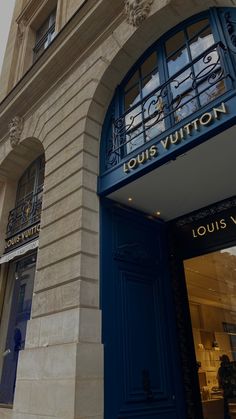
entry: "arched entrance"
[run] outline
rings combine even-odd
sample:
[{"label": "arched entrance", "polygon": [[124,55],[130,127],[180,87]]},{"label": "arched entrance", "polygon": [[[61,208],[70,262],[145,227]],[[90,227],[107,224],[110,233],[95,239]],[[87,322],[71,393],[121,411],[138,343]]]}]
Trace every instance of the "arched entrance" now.
[{"label": "arched entrance", "polygon": [[[99,181],[99,194],[107,199],[101,201],[102,220],[101,257],[101,305],[103,312],[103,337],[105,356],[105,418],[209,418],[218,417],[204,403],[214,399],[205,400],[201,388],[209,386],[199,379],[193,341],[183,261],[187,257],[179,251],[181,240],[176,242],[172,222],[182,216],[233,196],[235,192],[232,176],[235,171],[234,155],[235,91],[234,79],[235,62],[229,28],[236,9],[220,9],[206,12],[187,21],[155,43],[130,71],[117,89],[108,111],[103,130],[103,142],[101,146],[101,169]],[[223,403],[224,395],[221,390],[218,413],[220,419],[224,417]],[[223,247],[228,243],[228,238],[220,242]],[[210,253],[214,247],[208,247]],[[230,233],[236,236],[232,229]]]}]

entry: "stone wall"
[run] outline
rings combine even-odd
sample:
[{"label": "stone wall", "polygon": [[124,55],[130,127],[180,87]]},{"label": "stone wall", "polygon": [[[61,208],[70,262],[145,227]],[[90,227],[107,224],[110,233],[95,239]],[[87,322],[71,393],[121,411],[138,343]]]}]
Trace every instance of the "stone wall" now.
[{"label": "stone wall", "polygon": [[[74,61],[66,62],[61,47],[68,41],[65,35],[62,42],[54,45],[43,62],[42,69],[33,67],[14,92],[10,101],[1,103],[0,116],[2,135],[0,142],[0,167],[2,194],[12,175],[14,185],[30,160],[39,153],[39,147],[34,148],[35,142],[45,151],[46,168],[41,229],[31,319],[28,324],[25,350],[20,353],[13,413],[13,419],[64,419],[103,419],[103,349],[101,339],[101,314],[99,306],[99,200],[96,193],[101,129],[107,108],[117,85],[137,59],[160,35],[184,19],[210,6],[234,5],[235,1],[154,0],[149,17],[138,29],[127,22],[123,6],[120,14],[116,14],[110,1],[98,1],[98,12],[92,15],[92,4],[88,11],[89,25],[98,25],[105,9],[112,17],[109,25],[99,27],[99,36],[88,42],[85,31],[78,40],[81,44],[68,43]],[[7,120],[19,112],[24,118],[24,126],[20,142],[12,152],[9,139]],[[58,19],[65,24],[83,2],[68,0],[59,4],[62,15]],[[0,208],[1,232],[5,229],[7,212],[14,199],[14,192],[12,198],[4,198]],[[6,69],[10,67],[15,31],[9,37],[8,51],[2,78],[6,81]],[[54,83],[47,84],[47,60],[54,63],[55,74]],[[73,19],[67,25],[68,40],[74,30]],[[34,77],[35,81],[30,95],[23,93]],[[10,411],[0,410],[0,418],[10,417]],[[27,159],[23,153],[26,148],[29,154]],[[1,282],[6,277],[2,269]],[[24,94],[24,104],[19,105]],[[39,78],[44,70],[43,81]],[[76,57],[77,49],[82,53]],[[99,6],[103,10],[100,17]]]}]

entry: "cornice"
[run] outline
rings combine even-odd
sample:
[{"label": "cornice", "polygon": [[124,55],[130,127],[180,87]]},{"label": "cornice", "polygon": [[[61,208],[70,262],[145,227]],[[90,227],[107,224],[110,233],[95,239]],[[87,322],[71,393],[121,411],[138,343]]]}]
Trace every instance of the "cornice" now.
[{"label": "cornice", "polygon": [[29,0],[24,8],[18,17],[17,16],[16,23],[18,24],[22,21],[24,21],[26,25],[29,21],[30,21],[37,11],[38,10],[45,4],[47,0]]},{"label": "cornice", "polygon": [[89,49],[92,44],[95,49],[95,41],[111,26],[111,22],[117,19],[117,16],[121,15],[124,21],[123,11],[124,5],[123,0],[117,0],[114,3],[109,0],[86,0],[58,34],[50,45],[39,58],[30,68],[0,104],[0,139],[7,133],[9,121],[16,115],[22,117],[49,91],[49,87],[54,85],[71,67],[85,51]]}]

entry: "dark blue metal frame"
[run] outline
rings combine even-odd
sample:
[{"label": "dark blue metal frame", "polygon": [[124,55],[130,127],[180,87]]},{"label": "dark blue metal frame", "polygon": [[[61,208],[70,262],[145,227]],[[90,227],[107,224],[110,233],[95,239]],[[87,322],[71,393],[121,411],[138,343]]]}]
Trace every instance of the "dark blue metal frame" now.
[{"label": "dark blue metal frame", "polygon": [[[234,16],[236,16],[236,10],[232,8],[228,9],[212,9],[186,20],[166,34],[146,51],[129,72],[121,84],[117,89],[114,97],[107,114],[104,124],[101,145],[100,176],[98,180],[98,194],[103,195],[108,194],[154,169],[170,160],[174,160],[181,154],[196,146],[234,125],[236,118],[235,75],[235,57],[236,45],[234,48]],[[222,95],[218,97],[193,114],[187,117],[172,127],[167,127],[166,131],[161,134],[157,137],[152,139],[127,155],[112,167],[108,168],[106,164],[107,143],[111,134],[111,124],[112,120],[122,114],[123,98],[123,90],[125,85],[131,76],[150,54],[158,48],[162,50],[162,63],[164,60],[164,42],[181,29],[207,17],[210,19],[211,28],[217,45],[222,47],[222,63],[224,67],[227,91]],[[214,107],[218,107],[223,101],[227,107],[228,113],[223,118],[216,121],[214,123],[195,132],[184,141],[167,150],[159,149],[159,155],[152,159],[146,161],[145,164],[141,164],[133,170],[125,173],[122,165],[130,159],[135,157],[153,145],[157,145],[165,138],[193,120],[200,117],[204,112],[208,112]],[[164,68],[160,71],[166,71]],[[167,74],[165,75],[167,81]]]}]

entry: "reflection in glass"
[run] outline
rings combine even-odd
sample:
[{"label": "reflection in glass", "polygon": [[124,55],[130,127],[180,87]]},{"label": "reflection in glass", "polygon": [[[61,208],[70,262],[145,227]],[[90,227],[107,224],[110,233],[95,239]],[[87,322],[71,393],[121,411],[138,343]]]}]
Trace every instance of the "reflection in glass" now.
[{"label": "reflection in glass", "polygon": [[[193,334],[199,381],[204,419],[224,419],[236,409],[236,288],[236,246],[184,261],[184,265],[187,287]],[[210,223],[208,227],[211,231],[217,228],[214,223]]]},{"label": "reflection in glass", "polygon": [[157,65],[157,58],[156,53],[153,53],[145,60],[141,67],[141,71],[142,77],[146,77],[145,76],[150,74],[151,73],[156,69]]},{"label": "reflection in glass", "polygon": [[174,103],[173,109],[177,108],[174,114],[175,120],[176,124],[177,123],[183,119],[197,111],[198,107],[197,101],[194,97],[194,93],[192,91],[182,96],[181,101],[181,106],[179,106],[179,102]]},{"label": "reflection in glass", "polygon": [[142,92],[142,96],[144,97],[146,96],[160,85],[159,71],[155,73],[150,75],[146,77],[143,81],[142,86],[143,84]]},{"label": "reflection in glass", "polygon": [[166,51],[167,56],[169,56],[175,52],[180,49],[180,47],[184,45],[185,43],[185,36],[183,31],[180,31],[169,39],[167,40],[165,45]]},{"label": "reflection in glass", "polygon": [[207,29],[195,38],[190,42],[190,47],[192,58],[193,59],[195,58],[202,53],[207,50],[210,46],[214,44],[214,39],[210,28],[207,28]]},{"label": "reflection in glass", "polygon": [[184,47],[185,48],[181,49],[178,51],[168,59],[168,69],[169,75],[170,77],[183,68],[189,61],[188,52],[187,54],[187,49]]},{"label": "reflection in glass", "polygon": [[187,28],[187,32],[189,39],[193,38],[193,36],[202,31],[205,27],[209,25],[209,21],[208,19],[204,19],[191,25]]}]

